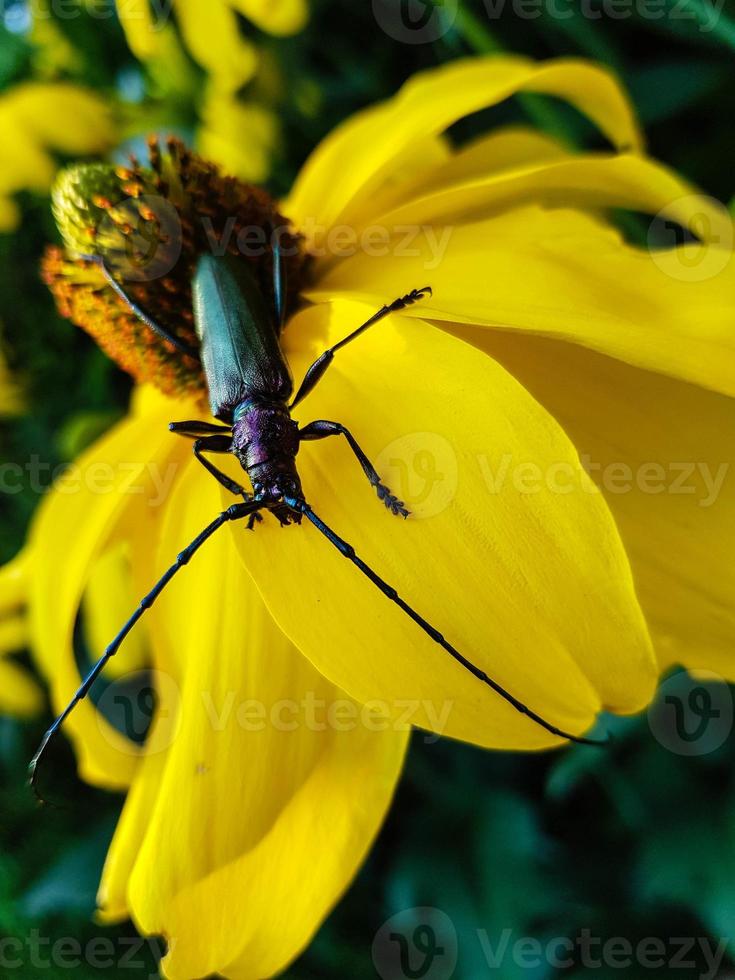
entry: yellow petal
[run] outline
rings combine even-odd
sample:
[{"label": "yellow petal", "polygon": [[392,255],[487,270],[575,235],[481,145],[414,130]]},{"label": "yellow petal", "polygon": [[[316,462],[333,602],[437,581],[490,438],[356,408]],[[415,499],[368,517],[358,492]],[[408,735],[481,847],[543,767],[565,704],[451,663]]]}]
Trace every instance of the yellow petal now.
[{"label": "yellow petal", "polygon": [[433,169],[423,183],[424,188],[439,187],[469,179],[485,177],[492,173],[497,173],[547,161],[562,159],[571,156],[558,142],[549,136],[522,126],[509,126],[475,139],[450,156],[442,165]]},{"label": "yellow petal", "polygon": [[305,27],[308,16],[308,8],[306,0],[231,0],[233,6],[262,30],[274,35],[287,36],[297,33]]},{"label": "yellow petal", "polygon": [[407,225],[450,224],[456,221],[474,221],[495,211],[505,210],[528,201],[554,206],[564,205],[581,209],[598,208],[623,208],[666,217],[718,246],[732,244],[735,237],[732,220],[723,206],[696,193],[694,188],[660,165],[641,157],[625,154],[615,156],[596,154],[577,156],[474,177],[437,188],[423,197],[402,202],[400,206],[386,213],[374,216],[374,220],[391,228]]},{"label": "yellow petal", "polygon": [[641,141],[629,102],[611,74],[584,61],[561,60],[538,64],[516,57],[493,57],[461,60],[414,76],[392,100],[358,115],[336,129],[314,152],[301,171],[285,208],[288,215],[300,225],[314,219],[328,227],[338,220],[349,222],[362,205],[367,204],[390,173],[394,172],[403,152],[416,138],[440,133],[461,118],[495,104],[519,92],[538,92],[563,98],[587,115],[618,148],[638,149]]},{"label": "yellow petal", "polygon": [[273,112],[254,102],[243,102],[228,94],[222,94],[216,91],[210,92],[202,114],[202,125],[197,135],[197,149],[204,157],[217,163],[228,173],[254,183],[263,183],[270,174],[273,158],[280,136],[278,120]]},{"label": "yellow petal", "polygon": [[[169,978],[189,978],[218,972],[230,977],[266,977],[278,972],[301,950],[353,876],[380,825],[403,761],[407,731],[373,732],[359,723],[359,709],[323,679],[275,627],[237,556],[227,532],[211,539],[161,596],[162,624],[180,650],[181,705],[178,734],[165,753],[145,758],[114,840],[101,891],[102,901],[121,900],[129,873],[126,903],[142,931],[167,936],[171,950],[162,967]],[[202,469],[192,466],[173,494],[160,544],[161,568],[222,508],[217,486]],[[243,525],[237,533],[251,537]]]},{"label": "yellow petal", "polygon": [[735,393],[733,316],[735,312],[735,259],[732,252],[715,244],[693,244],[653,253],[625,244],[617,233],[579,212],[525,207],[481,222],[418,233],[410,243],[410,252],[381,258],[360,252],[335,264],[305,296],[320,303],[340,295],[368,302],[375,308],[414,287],[430,284],[434,295],[407,310],[408,315],[541,334],[573,341],[638,366],[689,380],[726,393]]},{"label": "yellow petal", "polygon": [[578,447],[614,513],[630,558],[640,599],[653,634],[662,669],[676,662],[735,679],[735,567],[732,556],[735,533],[735,400],[682,382],[646,372],[567,344],[476,329],[457,328],[499,360],[560,420]]},{"label": "yellow petal", "polygon": [[[575,450],[547,413],[497,364],[428,324],[395,317],[341,352],[330,372],[299,409],[298,419],[331,418],[348,425],[389,484],[411,504],[416,515],[403,523],[378,503],[358,464],[340,440],[304,444],[299,457],[306,495],[319,514],[467,657],[548,720],[576,733],[590,726],[601,705],[620,712],[638,710],[650,696],[654,673],[651,649],[616,528],[602,500],[581,471]],[[486,746],[524,748],[551,745],[556,739],[509,706],[452,659],[352,567],[309,525],[282,532],[271,519],[245,537],[233,529],[233,538],[278,624],[325,675],[362,703],[378,698],[391,714],[408,705],[413,723]],[[323,344],[328,311],[317,307],[289,323],[287,344],[311,334],[310,350],[293,355],[296,378]],[[370,312],[357,304],[335,305],[330,339],[345,335]]]},{"label": "yellow petal", "polygon": [[[93,662],[102,655],[107,645],[117,633],[141,597],[132,580],[127,546],[121,541],[106,552],[93,564],[83,599],[83,619],[85,640]],[[124,656],[112,658],[106,675],[111,678],[133,672],[145,664],[147,657],[147,629],[144,621],[132,633],[125,642]]]},{"label": "yellow petal", "polygon": [[397,161],[394,170],[379,191],[372,196],[369,208],[365,208],[365,220],[375,224],[378,216],[430,191],[475,178],[486,178],[491,174],[549,161],[573,157],[557,141],[548,136],[522,126],[509,126],[469,142],[458,151],[453,151],[449,142],[445,137],[430,136],[419,139],[413,144],[414,154]]},{"label": "yellow petal", "polygon": [[[32,546],[35,550],[30,604],[34,652],[51,685],[53,706],[58,712],[66,705],[81,681],[72,648],[73,631],[81,599],[97,557],[102,554],[121,521],[134,515],[133,521],[154,540],[157,511],[163,502],[175,455],[181,448],[166,429],[170,411],[162,407],[158,413],[130,417],[93,445],[45,498],[32,529]],[[138,750],[98,713],[89,700],[79,705],[67,723],[67,732],[75,744],[81,774],[89,781],[112,788],[126,786],[135,768]]]},{"label": "yellow petal", "polygon": [[[24,130],[22,121],[3,111],[3,106],[0,101],[0,125],[7,139],[0,164],[0,189],[4,194],[26,189],[43,192],[53,181],[56,168],[51,155],[28,133]],[[6,218],[9,222],[13,220],[12,202],[8,202],[12,207]]]},{"label": "yellow petal", "polygon": [[199,0],[177,0],[176,11],[184,42],[195,60],[208,71],[218,86],[232,93],[250,80],[257,66],[257,57],[254,47],[241,36],[236,15],[224,0],[217,0],[204,4]]},{"label": "yellow petal", "polygon": [[129,47],[138,59],[145,61],[155,57],[159,54],[163,34],[162,25],[157,25],[153,18],[149,0],[118,0],[116,6],[119,19]]},{"label": "yellow petal", "polygon": [[20,221],[20,210],[13,200],[0,194],[0,233],[12,232],[18,225]]},{"label": "yellow petal", "polygon": [[9,612],[17,610],[27,602],[32,562],[32,551],[31,547],[26,547],[11,561],[0,567],[0,615],[5,615]]},{"label": "yellow petal", "polygon": [[[363,219],[367,223],[373,223],[375,217],[408,199],[414,197],[433,180],[435,174],[441,174],[459,155],[453,154],[448,140],[445,136],[431,134],[426,136],[417,137],[415,141],[404,149],[390,173],[371,197],[369,206],[364,209]],[[315,227],[313,235],[307,223],[301,230],[310,246],[314,244],[313,239],[318,240],[321,230]]]},{"label": "yellow petal", "polygon": [[43,697],[39,687],[32,679],[28,673],[15,664],[4,658],[0,658],[0,714],[8,715],[21,718],[32,717],[40,712],[43,703]]},{"label": "yellow petal", "polygon": [[[29,717],[39,712],[43,703],[43,697],[38,686],[25,669],[7,659],[6,654],[22,651],[28,644],[28,627],[26,618],[22,614],[0,619],[0,713],[18,717]],[[5,598],[0,592],[0,603]]]},{"label": "yellow petal", "polygon": [[0,101],[0,117],[12,118],[22,127],[23,131],[41,144],[70,155],[92,153],[109,147],[115,139],[115,133],[109,103],[89,90],[69,83],[40,83],[32,82],[18,85],[5,94]]},{"label": "yellow petal", "polygon": [[17,652],[24,649],[28,644],[28,625],[25,616],[19,614],[17,615],[0,620],[0,656],[9,653]]}]

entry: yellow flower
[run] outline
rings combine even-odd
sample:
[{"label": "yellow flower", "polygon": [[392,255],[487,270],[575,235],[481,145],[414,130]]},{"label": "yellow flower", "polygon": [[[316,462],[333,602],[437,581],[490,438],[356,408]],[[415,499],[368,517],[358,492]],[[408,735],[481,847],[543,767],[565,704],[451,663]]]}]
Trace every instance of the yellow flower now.
[{"label": "yellow flower", "polygon": [[[197,150],[205,157],[217,163],[225,172],[256,183],[263,183],[270,175],[273,157],[280,140],[279,122],[273,110],[254,101],[245,101],[211,89],[204,102],[196,143]],[[248,134],[244,141],[240,134]]]},{"label": "yellow flower", "polygon": [[28,635],[27,622],[23,605],[27,590],[27,580],[28,564],[24,555],[19,555],[15,560],[0,569],[0,714],[24,718],[37,714],[42,707],[43,699],[40,689],[25,670],[8,658],[9,654],[18,652],[28,647]]},{"label": "yellow flower", "polygon": [[[299,32],[304,27],[307,17],[306,0],[216,0],[205,5],[199,0],[176,0],[172,8],[185,45],[195,61],[209,73],[216,86],[232,93],[252,79],[258,63],[257,51],[253,44],[243,36],[238,23],[238,15],[242,14],[258,28],[276,36],[288,36]],[[155,18],[149,0],[126,0],[118,5],[118,12],[130,48],[142,62],[163,57],[170,42],[170,8],[165,19]]]},{"label": "yellow flower", "polygon": [[[413,519],[398,523],[374,498],[346,445],[306,444],[298,457],[305,493],[316,511],[467,656],[538,713],[568,731],[584,732],[601,711],[637,712],[649,701],[660,663],[676,659],[716,667],[733,641],[733,493],[725,487],[705,506],[706,473],[732,458],[735,273],[727,242],[733,226],[723,211],[642,154],[640,137],[626,99],[607,72],[580,61],[464,60],[416,77],[391,101],[348,120],[313,153],[283,208],[311,256],[293,269],[306,303],[288,322],[282,342],[297,381],[321,350],[340,339],[385,302],[428,282],[434,293],[347,346],[297,412],[300,423],[320,418],[343,421],[412,505]],[[306,524],[283,531],[268,517],[249,534],[239,524],[213,537],[150,611],[148,622],[160,704],[145,750],[133,747],[86,701],[68,722],[84,779],[130,790],[103,877],[99,898],[106,918],[132,915],[141,931],[169,937],[165,975],[188,980],[215,972],[234,979],[272,976],[303,948],[362,860],[388,805],[405,750],[407,722],[491,748],[539,749],[559,742],[454,662]],[[29,603],[34,646],[61,710],[80,681],[70,644],[79,604],[96,561],[124,541],[141,595],[207,521],[231,501],[167,429],[167,421],[203,416],[194,367],[178,366],[142,327],[135,328],[98,273],[56,253],[45,271],[64,309],[141,379],[162,380],[174,400],[142,387],[129,417],[79,459],[77,492],[50,493],[35,522]],[[443,134],[455,121],[521,91],[565,98],[591,119],[615,149],[576,155],[527,130],[501,130],[456,150]],[[704,239],[653,253],[626,244],[605,216],[611,207],[660,214]],[[212,171],[172,149],[164,161],[132,176],[132,191],[159,186],[164,165],[183,173],[181,201],[191,209],[187,178],[208,173],[209,219],[224,219],[226,194]],[[167,288],[138,283],[136,294],[185,337],[188,282],[172,273]],[[121,202],[99,200],[66,235],[102,236],[112,250],[127,221]],[[713,468],[697,470],[694,494],[667,485],[688,459]],[[91,477],[101,463],[110,470],[104,494]],[[132,339],[125,350],[110,336],[120,323]],[[264,220],[270,207],[252,191],[254,213]],[[624,493],[613,463],[631,472]]]},{"label": "yellow flower", "polygon": [[[156,16],[148,0],[128,0],[117,7],[130,49],[137,58],[148,65],[158,81],[170,87],[172,77],[186,77],[179,37],[170,20],[172,9],[184,45],[196,62],[208,72],[209,78],[199,102],[200,125],[196,137],[196,148],[206,157],[242,179],[259,183],[267,179],[281,134],[274,103],[277,99],[270,61],[243,33],[238,22],[241,13],[262,30],[278,37],[298,33],[305,25],[308,13],[306,0],[218,0],[206,5],[197,0],[178,0],[166,13]],[[249,83],[251,88],[245,97],[237,91]],[[172,62],[177,66],[175,73],[171,71]]]},{"label": "yellow flower", "polygon": [[[28,564],[24,556],[20,556],[0,570],[0,714],[25,717],[37,714],[43,703],[41,691],[25,670],[8,658],[10,654],[16,653],[28,647],[28,633],[23,600],[27,592],[27,576]],[[4,359],[0,356],[0,418],[17,414],[22,408],[22,395],[12,380]]]},{"label": "yellow flower", "polygon": [[13,231],[20,219],[20,213],[12,195],[22,190],[45,192],[50,187],[57,169],[51,151],[77,156],[100,152],[110,147],[114,139],[114,129],[108,108],[103,100],[87,90],[69,83],[44,83],[28,82],[20,84],[0,95],[0,131],[3,137],[0,155],[0,232]]}]

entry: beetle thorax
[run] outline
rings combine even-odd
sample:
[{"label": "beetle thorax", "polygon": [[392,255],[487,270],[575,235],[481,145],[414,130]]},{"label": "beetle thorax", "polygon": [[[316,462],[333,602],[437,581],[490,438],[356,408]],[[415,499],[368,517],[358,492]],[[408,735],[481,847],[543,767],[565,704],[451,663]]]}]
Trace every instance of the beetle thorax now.
[{"label": "beetle thorax", "polygon": [[302,492],[295,461],[299,446],[298,426],[291,417],[288,408],[284,403],[255,399],[251,399],[239,406],[235,413],[233,425],[233,451],[250,478],[256,499],[266,502],[278,502],[286,496],[300,498]]}]

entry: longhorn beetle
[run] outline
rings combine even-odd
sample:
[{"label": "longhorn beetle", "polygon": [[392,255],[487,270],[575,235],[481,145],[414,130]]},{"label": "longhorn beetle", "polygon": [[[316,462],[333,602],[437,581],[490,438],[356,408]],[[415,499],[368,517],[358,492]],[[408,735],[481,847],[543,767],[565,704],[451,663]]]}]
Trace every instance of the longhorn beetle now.
[{"label": "longhorn beetle", "polygon": [[[88,693],[99,674],[116,653],[129,632],[170,581],[210,537],[227,522],[247,519],[250,529],[266,510],[284,525],[298,524],[305,518],[391,601],[395,603],[436,643],[480,681],[551,734],[583,744],[601,744],[595,740],[566,733],[529,708],[459,652],[443,635],[416,611],[333,530],[312,510],[304,495],[295,462],[300,442],[343,435],[379,498],[394,515],[408,517],[406,506],[381,481],[377,472],[351,432],[338,421],[316,420],[300,428],[290,413],[323,377],[336,353],[390,313],[403,309],[432,293],[429,286],[416,289],[386,305],[335,345],[323,352],[309,368],[292,402],[293,382],[279,342],[284,319],[285,289],[282,258],[277,241],[273,246],[273,309],[269,309],[264,294],[247,262],[231,255],[202,254],[197,261],[192,284],[194,323],[201,348],[191,350],[132,301],[99,256],[83,256],[100,266],[109,284],[142,321],[181,352],[202,360],[212,414],[222,425],[197,420],[170,423],[170,431],[193,439],[193,455],[224,488],[243,499],[224,510],[186,547],[141,602],[85,678],[72,700],[47,731],[28,768],[34,785],[40,758],[73,709]],[[207,458],[207,454],[233,454],[248,475],[252,493],[226,475]]]}]

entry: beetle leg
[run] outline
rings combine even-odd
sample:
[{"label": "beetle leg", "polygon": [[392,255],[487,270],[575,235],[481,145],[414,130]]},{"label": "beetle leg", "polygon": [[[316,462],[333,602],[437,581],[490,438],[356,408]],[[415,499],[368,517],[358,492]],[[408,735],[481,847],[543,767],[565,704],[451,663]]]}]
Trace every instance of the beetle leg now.
[{"label": "beetle leg", "polygon": [[376,313],[342,340],[324,352],[320,356],[309,368],[290,406],[292,410],[316,385],[332,362],[335,353],[360,335],[370,327],[392,312],[398,311],[418,301],[432,293],[431,287],[426,286],[419,289],[414,289],[409,293],[380,308]]},{"label": "beetle leg", "polygon": [[194,438],[202,435],[217,434],[227,434],[232,432],[231,427],[223,425],[219,425],[199,420],[190,420],[192,421],[173,422],[169,423],[169,430],[175,434],[179,434],[185,437]]},{"label": "beetle leg", "polygon": [[[253,498],[244,488],[217,467],[202,454],[206,452],[219,453],[225,454],[231,451],[232,442],[230,435],[214,435],[204,438],[197,438],[193,446],[193,451],[196,458],[205,468],[223,487],[236,496],[241,496],[246,503],[252,502]],[[256,521],[262,521],[262,516],[255,511],[248,519],[248,529],[252,530]]]},{"label": "beetle leg", "polygon": [[394,515],[406,517],[411,513],[405,508],[403,501],[399,500],[381,480],[376,470],[349,430],[341,423],[323,420],[317,420],[301,428],[299,434],[301,440],[316,440],[326,438],[333,435],[344,435],[367,477],[371,485],[375,488],[378,497]]},{"label": "beetle leg", "polygon": [[246,503],[235,503],[222,512],[181,551],[175,561],[140,602],[134,611],[87,675],[71,701],[46,732],[38,749],[29,766],[30,782],[35,789],[39,763],[50,742],[79,702],[85,698],[99,675],[112,657],[116,655],[125,638],[145,612],[151,607],[173,577],[186,565],[205,542],[221,527],[227,522],[239,520],[257,513],[265,505],[253,501]]}]

